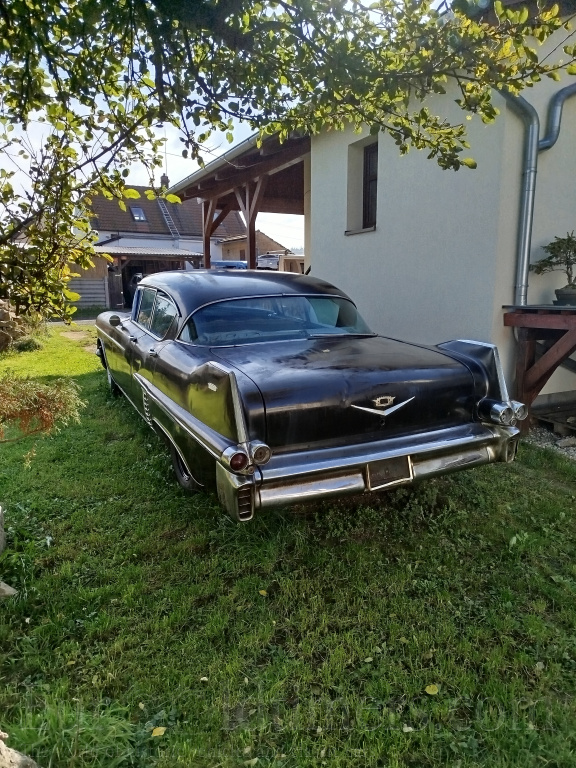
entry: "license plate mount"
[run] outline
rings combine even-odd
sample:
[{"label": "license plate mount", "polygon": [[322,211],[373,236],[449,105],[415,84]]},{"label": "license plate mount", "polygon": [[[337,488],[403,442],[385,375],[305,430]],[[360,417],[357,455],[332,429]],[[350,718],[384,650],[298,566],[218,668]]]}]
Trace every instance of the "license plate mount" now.
[{"label": "license plate mount", "polygon": [[411,458],[408,455],[370,462],[367,466],[367,480],[368,490],[374,491],[404,482],[410,482],[413,478],[413,470]]}]

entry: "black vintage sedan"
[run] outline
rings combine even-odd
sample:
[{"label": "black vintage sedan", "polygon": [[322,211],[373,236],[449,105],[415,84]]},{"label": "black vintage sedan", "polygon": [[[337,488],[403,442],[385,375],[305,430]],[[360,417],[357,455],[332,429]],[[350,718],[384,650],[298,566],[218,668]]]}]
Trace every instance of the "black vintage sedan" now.
[{"label": "black vintage sedan", "polygon": [[97,318],[98,350],[112,390],[125,395],[149,425],[168,442],[178,482],[190,492],[216,487],[221,503],[237,521],[250,521],[256,510],[308,500],[379,491],[427,477],[497,461],[513,461],[519,432],[514,424],[527,415],[524,405],[510,400],[495,346],[461,339],[431,347],[403,342],[372,333],[348,295],[323,280],[289,273],[197,270],[187,272],[166,272],[146,277],[138,284],[131,314],[103,313]]}]

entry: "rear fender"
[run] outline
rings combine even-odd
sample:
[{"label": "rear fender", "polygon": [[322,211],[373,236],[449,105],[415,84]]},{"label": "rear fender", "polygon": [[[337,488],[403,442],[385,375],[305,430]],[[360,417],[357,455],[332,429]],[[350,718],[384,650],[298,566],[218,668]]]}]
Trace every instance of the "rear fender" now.
[{"label": "rear fender", "polygon": [[475,391],[478,399],[487,398],[509,403],[510,399],[497,347],[489,343],[467,340],[453,340],[437,345],[439,349],[463,363],[470,371],[473,378]]}]

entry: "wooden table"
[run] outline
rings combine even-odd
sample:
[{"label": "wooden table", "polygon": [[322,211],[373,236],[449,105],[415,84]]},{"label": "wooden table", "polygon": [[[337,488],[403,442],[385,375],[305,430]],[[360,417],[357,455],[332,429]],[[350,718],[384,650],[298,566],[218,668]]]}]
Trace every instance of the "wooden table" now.
[{"label": "wooden table", "polygon": [[[527,306],[505,306],[504,325],[518,328],[518,347],[516,365],[516,398],[530,406],[557,368],[576,351],[576,306],[536,305]],[[536,361],[536,341],[547,341],[552,343],[544,354]]]}]

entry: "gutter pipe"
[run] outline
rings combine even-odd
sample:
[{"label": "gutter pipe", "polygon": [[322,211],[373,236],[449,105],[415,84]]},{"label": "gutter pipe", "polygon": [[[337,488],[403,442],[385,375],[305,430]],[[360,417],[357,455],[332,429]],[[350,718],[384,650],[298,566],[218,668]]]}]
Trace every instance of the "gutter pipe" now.
[{"label": "gutter pipe", "polygon": [[570,97],[576,94],[576,83],[559,90],[551,100],[549,106],[546,135],[543,139],[539,141],[539,151],[544,151],[554,146],[559,136],[562,112],[564,102]]},{"label": "gutter pipe", "polygon": [[538,150],[540,122],[537,112],[533,106],[522,97],[513,95],[508,91],[504,90],[502,94],[510,106],[521,118],[525,125],[522,182],[518,228],[516,274],[514,293],[514,305],[526,306],[527,302],[528,281],[536,183]]},{"label": "gutter pipe", "polygon": [[525,124],[522,182],[518,234],[516,279],[514,291],[514,306],[526,306],[527,299],[531,244],[535,199],[538,153],[552,148],[559,137],[563,104],[570,97],[576,94],[576,83],[559,90],[551,100],[549,104],[546,134],[542,140],[539,139],[540,123],[538,114],[534,107],[523,97],[514,95],[505,90],[501,93],[510,106],[521,118]]}]

